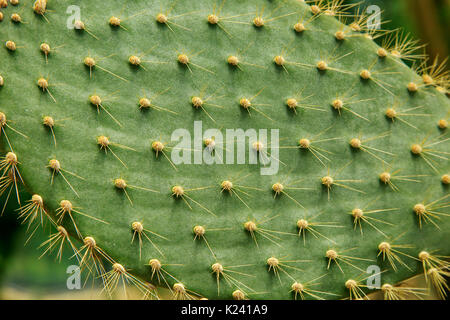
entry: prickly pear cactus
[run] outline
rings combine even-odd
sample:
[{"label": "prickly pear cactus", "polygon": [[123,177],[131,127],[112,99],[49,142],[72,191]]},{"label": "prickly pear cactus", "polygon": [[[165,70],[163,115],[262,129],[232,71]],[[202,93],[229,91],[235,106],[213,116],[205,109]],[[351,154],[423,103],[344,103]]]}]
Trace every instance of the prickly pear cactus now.
[{"label": "prickly pear cactus", "polygon": [[21,200],[17,215],[31,233],[52,229],[50,238],[42,247],[43,252],[60,256],[60,250],[72,250],[85,275],[101,281],[111,296],[122,281],[138,288],[146,298],[158,298],[158,286],[168,286],[176,298],[241,299],[365,299],[370,285],[379,286],[387,299],[421,296],[426,288],[404,288],[395,284],[423,272],[444,298],[449,265],[445,256],[449,254],[449,175],[447,121],[450,109],[447,74],[442,73],[437,62],[430,67],[419,63],[413,71],[403,63],[424,57],[412,41],[399,32],[386,32],[368,27],[370,18],[341,1],[256,0],[242,1],[132,1],[39,1],[5,5],[1,12],[0,117],[2,147],[0,193]]}]

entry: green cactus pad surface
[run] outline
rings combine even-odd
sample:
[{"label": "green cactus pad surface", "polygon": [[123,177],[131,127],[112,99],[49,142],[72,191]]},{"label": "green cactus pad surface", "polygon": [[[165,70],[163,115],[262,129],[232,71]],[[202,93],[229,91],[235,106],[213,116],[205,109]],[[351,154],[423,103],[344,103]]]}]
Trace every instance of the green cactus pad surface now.
[{"label": "green cactus pad surface", "polygon": [[[392,43],[384,52],[367,34],[367,27],[359,32],[340,22],[335,7],[319,0],[320,14],[313,15],[310,4],[300,1],[152,1],[142,0],[130,2],[106,1],[48,1],[44,14],[35,13],[29,1],[2,9],[0,71],[4,82],[0,89],[0,110],[7,118],[2,122],[3,170],[3,191],[17,197],[13,182],[22,185],[17,172],[12,173],[11,151],[17,156],[17,167],[29,196],[21,196],[22,220],[28,217],[24,208],[40,202],[28,202],[35,193],[43,199],[45,226],[62,225],[68,234],[54,228],[53,233],[71,241],[74,247],[83,249],[83,239],[90,236],[107,258],[103,261],[107,289],[114,289],[114,277],[130,279],[143,289],[144,283],[173,288],[175,298],[205,297],[209,299],[243,298],[235,290],[240,290],[248,299],[337,299],[349,297],[350,278],[357,281],[353,290],[368,293],[366,278],[380,271],[381,283],[395,284],[424,270],[418,254],[424,250],[435,255],[450,255],[448,175],[449,138],[444,123],[450,110],[445,86],[429,81],[405,65],[397,56],[408,58],[408,52]],[[216,160],[224,164],[207,164],[202,158],[207,137],[215,141]],[[226,156],[238,144],[246,146],[244,164]],[[256,130],[257,140],[227,134],[229,129]],[[183,147],[172,139],[174,134],[190,132],[191,137]],[[150,259],[159,259],[163,278],[152,272]],[[41,225],[40,216],[30,224],[30,232]],[[219,129],[225,139],[222,144],[216,134],[206,130]],[[378,244],[387,242],[386,253],[384,260]],[[255,155],[267,163],[248,163]],[[186,157],[183,164],[176,164],[176,154]],[[11,21],[12,13],[20,14],[21,22]],[[446,265],[442,262],[437,269],[444,274]],[[352,294],[351,298],[365,297],[363,293]],[[67,240],[63,250],[73,250]],[[346,16],[348,25],[357,18]],[[84,267],[85,275],[96,268]],[[260,138],[266,129],[268,138]],[[50,251],[58,252],[58,243]]]}]

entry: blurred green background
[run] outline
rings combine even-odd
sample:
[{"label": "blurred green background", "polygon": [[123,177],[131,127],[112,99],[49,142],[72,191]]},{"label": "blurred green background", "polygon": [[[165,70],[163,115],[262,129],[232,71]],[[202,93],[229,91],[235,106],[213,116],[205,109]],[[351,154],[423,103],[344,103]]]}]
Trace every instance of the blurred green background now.
[{"label": "blurred green background", "polygon": [[[21,226],[17,220],[17,214],[14,210],[18,205],[11,200],[0,221],[0,299],[56,299],[73,298],[90,299],[101,298],[97,290],[91,287],[90,281],[83,290],[68,290],[66,284],[68,276],[66,272],[69,265],[76,264],[70,256],[70,251],[66,250],[61,263],[55,261],[55,256],[47,255],[39,259],[42,251],[38,246],[48,238],[49,230],[40,229],[28,244],[24,246],[27,236],[25,226]],[[450,51],[450,8],[450,0],[370,0],[362,1],[352,0],[353,3],[361,2],[361,8],[376,4],[381,10],[382,21],[390,21],[383,25],[382,29],[396,29],[401,27],[416,39],[421,39],[423,43],[428,44],[427,52],[433,60],[437,55],[441,57],[447,57]],[[5,201],[5,196],[0,199],[0,211]]]},{"label": "blurred green background", "polygon": [[414,39],[420,39],[422,43],[427,44],[426,50],[432,60],[437,56],[445,58],[449,56],[450,48],[450,23],[450,0],[370,0],[362,1],[352,0],[351,3],[362,3],[362,7],[367,7],[371,5],[377,5],[381,10],[382,21],[388,21],[382,25],[382,29],[392,30],[399,28],[404,29],[406,33],[411,33]]}]

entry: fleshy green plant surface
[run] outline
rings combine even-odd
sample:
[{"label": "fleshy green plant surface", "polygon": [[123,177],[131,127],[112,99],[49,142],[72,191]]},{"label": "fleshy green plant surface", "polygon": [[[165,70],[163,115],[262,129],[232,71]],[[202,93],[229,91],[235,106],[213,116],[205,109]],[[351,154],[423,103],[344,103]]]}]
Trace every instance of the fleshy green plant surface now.
[{"label": "fleshy green plant surface", "polygon": [[[386,47],[387,57],[375,42],[366,35],[366,26],[358,33],[335,18],[342,9],[318,0],[321,13],[314,15],[309,4],[299,1],[160,1],[111,2],[49,1],[44,14],[36,14],[27,2],[2,9],[0,71],[4,83],[0,90],[0,110],[7,118],[2,124],[3,164],[16,164],[9,151],[17,155],[17,166],[27,191],[43,198],[44,212],[23,209],[40,203],[21,198],[22,209],[17,212],[28,224],[36,212],[42,214],[45,226],[61,225],[51,243],[56,254],[63,238],[65,250],[71,250],[68,238],[78,251],[85,273],[96,272],[91,259],[82,258],[92,241],[83,247],[83,239],[95,239],[94,254],[108,256],[103,261],[107,290],[114,290],[114,279],[130,279],[151,297],[157,292],[145,283],[173,286],[174,297],[206,297],[210,299],[231,299],[238,289],[249,299],[340,298],[349,297],[349,279],[357,280],[350,298],[364,297],[367,266],[380,266],[382,283],[395,284],[424,270],[418,255],[422,250],[444,256],[449,254],[448,181],[448,138],[443,124],[450,110],[445,79],[432,82],[405,66],[395,54],[396,48],[404,59],[415,54],[392,44]],[[176,129],[187,129],[193,136],[194,121],[202,121],[203,130],[215,127],[225,133],[227,129],[279,129],[279,147],[264,142],[259,153],[280,166],[277,175],[260,175],[261,164],[171,164],[171,153],[198,152],[204,145],[177,149],[170,136]],[[11,167],[3,167],[3,192],[15,197],[15,183],[22,184],[17,172],[12,174]],[[150,259],[159,259],[163,278],[151,273]],[[383,242],[391,244],[384,261],[378,245]],[[61,212],[61,200],[68,200],[74,208]],[[444,275],[449,265],[439,260],[437,271]],[[160,153],[152,149],[156,140],[166,146]],[[30,232],[41,225],[40,215],[31,223]],[[215,145],[227,152],[240,138],[225,145]],[[120,26],[109,25],[111,16],[120,17]],[[184,187],[184,195],[174,195],[173,186]],[[227,180],[234,184],[230,192],[220,184]],[[228,63],[230,55],[239,58],[238,66]],[[12,13],[20,14],[21,23],[10,20]],[[72,4],[79,6],[81,18],[70,16],[77,13]],[[42,51],[42,42],[51,46],[48,54]],[[256,153],[252,140],[246,154]],[[241,105],[248,98],[252,105],[246,110]],[[75,22],[79,30],[66,27]],[[359,18],[347,17],[348,24]],[[299,31],[301,21],[307,30]]]}]

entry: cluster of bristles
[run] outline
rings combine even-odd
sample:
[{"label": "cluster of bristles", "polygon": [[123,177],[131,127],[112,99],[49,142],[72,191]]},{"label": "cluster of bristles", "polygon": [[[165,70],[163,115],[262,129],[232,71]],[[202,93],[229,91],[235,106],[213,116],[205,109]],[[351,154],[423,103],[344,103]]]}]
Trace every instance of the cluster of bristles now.
[{"label": "cluster of bristles", "polygon": [[[30,224],[42,225],[43,218],[48,219],[57,229],[47,250],[53,250],[57,241],[66,241],[74,250],[81,266],[90,270],[93,264],[100,275],[108,292],[117,287],[117,280],[124,279],[132,283],[148,297],[156,297],[153,286],[140,280],[129,273],[124,266],[114,260],[98,246],[94,238],[90,236],[83,237],[75,224],[72,214],[76,213],[88,216],[79,210],[68,200],[62,200],[54,215],[45,208],[43,197],[35,194],[27,205],[21,207],[20,217]],[[416,259],[424,264],[424,272],[442,287],[441,294],[448,287],[437,279],[447,275],[449,264],[441,261],[437,262],[429,252],[421,251]],[[448,73],[430,73],[428,69],[422,69],[422,84],[411,82],[406,85],[407,90],[412,93],[416,92],[423,86],[433,86],[441,92],[447,93],[449,82]],[[173,295],[178,298],[201,297],[194,292],[190,292],[182,283],[163,269],[163,262],[154,258],[148,262],[153,275],[163,278],[165,272],[171,279],[176,281],[172,288]],[[13,180],[16,190],[20,175],[18,169],[18,158],[11,148],[0,164],[2,179],[11,183]],[[232,298],[240,300],[249,298],[239,281],[225,277],[226,267],[216,261],[210,268],[219,280],[221,276],[240,288],[232,292]],[[342,13],[335,2],[315,1],[310,10],[315,18],[323,15],[338,16]],[[61,225],[65,214],[70,216],[77,234],[83,241],[83,246],[77,250],[71,241],[69,232]],[[366,297],[361,288],[360,280],[349,279],[344,286],[349,289],[351,298],[362,298]],[[313,289],[308,288],[308,284],[295,281],[291,286],[291,291],[297,296],[309,295],[318,298]],[[388,57],[403,58],[403,54],[398,47],[378,48],[376,53],[381,60]],[[429,219],[432,214],[426,204],[420,203],[413,206],[413,212],[419,217],[420,221]],[[133,237],[138,236],[140,243],[143,236],[149,239],[142,222],[135,221],[131,225]],[[179,53],[176,58],[177,63],[187,66],[191,71],[191,66],[212,72],[202,67],[192,63],[192,59],[187,54]],[[392,258],[395,246],[387,242],[383,242],[378,245],[379,254]],[[256,221],[246,221],[243,228],[253,235],[258,232],[270,232],[260,227]],[[384,284],[382,290],[388,298],[400,297],[400,290],[389,284]],[[83,59],[83,64],[91,69],[98,67],[122,80],[126,80],[99,66],[94,58],[88,56]],[[283,263],[279,258],[271,257],[264,262],[276,273],[282,268]],[[45,16],[47,0],[39,0],[34,3],[33,9],[36,14]],[[351,31],[369,37],[374,36],[364,27],[355,22],[350,25]],[[56,102],[49,90],[49,80],[41,76],[37,81],[37,86],[48,94]],[[338,182],[330,174],[319,179],[321,184],[329,189]],[[258,15],[250,21],[256,28],[261,28],[271,21]],[[283,68],[291,63],[284,55],[278,55],[273,58],[273,63]],[[311,65],[321,72],[331,70],[328,61],[320,60]],[[99,136],[96,143],[103,149],[108,150],[112,144],[107,136]],[[297,229],[311,231],[312,223],[305,219],[299,219],[296,223]],[[177,198],[187,197],[185,189],[178,185],[171,188],[172,195]],[[336,251],[331,249],[326,251],[325,257],[331,261],[337,261],[344,258]],[[59,160],[52,159],[47,166],[56,173],[63,173]],[[409,148],[414,155],[422,155],[427,148],[421,144],[414,144]],[[166,147],[162,141],[152,141],[151,148],[157,153],[163,153]],[[364,80],[373,79],[372,70],[364,69],[354,73]],[[243,63],[238,56],[230,55],[225,62],[237,68]],[[394,120],[402,115],[394,108],[388,108],[384,114],[388,119]],[[204,98],[196,96],[191,98],[192,107],[202,108],[206,103]],[[270,187],[276,195],[284,193],[288,187],[278,182]],[[89,97],[90,104],[104,109],[101,96],[93,95]],[[196,238],[205,239],[206,228],[202,226],[195,226],[193,230]],[[144,62],[140,56],[130,55],[127,60],[131,65],[141,66]],[[353,149],[361,149],[365,146],[360,138],[353,138],[348,142]],[[125,190],[131,188],[124,179],[115,179],[114,184],[117,189]],[[41,122],[53,131],[56,121],[51,116],[45,116]],[[330,103],[335,110],[342,111],[347,101],[336,99]],[[222,19],[216,14],[209,14],[206,21],[212,25],[219,25]],[[284,103],[293,111],[302,103],[294,98],[289,98]],[[170,16],[160,13],[155,17],[157,22],[169,26]],[[42,43],[39,47],[46,59],[53,51],[48,43]],[[2,134],[8,128],[6,115],[0,111],[0,127]],[[309,150],[313,142],[306,138],[298,140],[298,147]],[[230,192],[234,190],[233,182],[225,179],[220,185],[221,189]],[[239,105],[246,110],[253,106],[252,99],[240,98]],[[383,172],[377,177],[387,185],[393,178],[389,172]],[[298,22],[293,27],[294,31],[300,33],[308,30],[306,23]],[[21,47],[11,40],[7,40],[4,46],[10,51],[15,51]],[[153,106],[149,98],[140,98],[139,108],[149,108]],[[343,41],[350,35],[340,29],[333,36],[339,41]],[[356,208],[352,212],[354,219],[362,219],[366,216],[363,210]],[[122,20],[114,16],[107,22],[114,27],[121,27]],[[96,38],[86,27],[83,21],[75,21],[75,29],[87,31]],[[257,152],[263,152],[265,145],[258,141],[253,143],[253,149]],[[15,13],[10,16],[13,23],[23,23],[21,14]],[[449,122],[445,119],[440,119],[437,124],[440,129],[446,130]],[[0,185],[0,195],[12,185],[2,181]],[[447,186],[450,182],[450,174],[444,174],[440,181]],[[107,272],[103,266],[105,259],[112,265],[111,271]],[[214,140],[206,139],[205,145],[214,148]],[[0,75],[0,87],[5,85],[5,79]],[[0,11],[0,22],[4,16]],[[98,221],[108,223],[92,217],[87,216]]]}]

